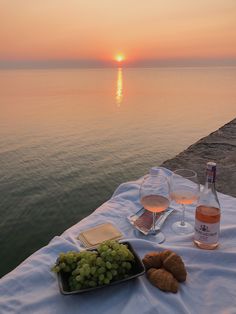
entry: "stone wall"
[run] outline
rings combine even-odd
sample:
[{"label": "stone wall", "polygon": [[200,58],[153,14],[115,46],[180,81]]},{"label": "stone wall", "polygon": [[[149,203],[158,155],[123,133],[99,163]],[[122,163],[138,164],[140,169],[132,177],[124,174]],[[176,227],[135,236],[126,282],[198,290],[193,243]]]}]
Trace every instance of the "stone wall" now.
[{"label": "stone wall", "polygon": [[199,175],[200,183],[204,183],[205,177],[205,166],[207,161],[215,161],[217,164],[217,170],[216,187],[218,191],[236,197],[236,118],[216,131],[201,139],[179,154],[175,157],[166,161],[161,165],[172,170],[179,168],[188,168],[196,171]]}]

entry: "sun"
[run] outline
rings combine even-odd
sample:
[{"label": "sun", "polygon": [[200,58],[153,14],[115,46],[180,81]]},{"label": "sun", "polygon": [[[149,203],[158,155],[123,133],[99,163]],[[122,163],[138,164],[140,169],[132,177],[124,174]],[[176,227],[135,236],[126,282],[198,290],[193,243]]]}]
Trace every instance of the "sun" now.
[{"label": "sun", "polygon": [[115,56],[115,60],[119,63],[120,63],[125,60],[125,56],[121,53],[120,53]]}]

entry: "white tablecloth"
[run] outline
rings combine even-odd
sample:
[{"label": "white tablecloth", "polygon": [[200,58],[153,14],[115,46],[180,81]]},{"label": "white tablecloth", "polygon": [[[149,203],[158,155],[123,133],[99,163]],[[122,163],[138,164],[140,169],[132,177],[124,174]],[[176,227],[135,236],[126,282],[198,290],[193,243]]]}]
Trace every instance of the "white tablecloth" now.
[{"label": "white tablecloth", "polygon": [[[116,314],[125,313],[181,313],[202,314],[207,313],[236,314],[236,199],[219,193],[222,210],[220,245],[218,249],[212,251],[197,249],[192,242],[192,235],[177,236],[171,229],[171,224],[180,218],[180,213],[176,210],[167,220],[162,229],[166,236],[166,241],[160,244],[136,237],[133,229],[127,219],[128,215],[137,211],[140,206],[138,199],[138,191],[141,180],[120,185],[111,199],[98,208],[95,212],[66,231],[60,236],[56,236],[49,244],[33,254],[15,269],[0,280],[0,314],[8,313],[31,314],[41,313],[45,314],[76,313]],[[139,255],[143,257],[147,252],[155,250],[171,249],[182,256],[187,268],[188,274],[186,282],[181,284],[177,294],[165,293],[154,287],[148,282],[145,276],[120,284],[96,290],[88,293],[69,296],[60,295],[56,275],[49,270],[60,252],[82,248],[76,237],[80,231],[104,222],[113,222],[123,233],[125,239],[129,240]],[[186,219],[194,224],[194,208],[188,207],[186,214]]]}]

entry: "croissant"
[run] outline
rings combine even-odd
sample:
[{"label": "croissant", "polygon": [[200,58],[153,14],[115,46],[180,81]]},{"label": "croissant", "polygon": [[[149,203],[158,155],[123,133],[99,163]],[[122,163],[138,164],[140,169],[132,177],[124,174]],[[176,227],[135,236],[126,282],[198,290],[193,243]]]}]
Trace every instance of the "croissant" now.
[{"label": "croissant", "polygon": [[165,250],[160,253],[161,260],[162,262],[169,256],[174,252],[170,250]]},{"label": "croissant", "polygon": [[173,275],[164,269],[160,268],[161,269],[150,268],[147,272],[147,276],[149,280],[151,283],[152,284],[162,290],[167,292],[171,292],[176,293],[178,290],[178,282],[173,276]]},{"label": "croissant", "polygon": [[146,269],[147,270],[151,268],[160,268],[162,264],[161,257],[160,253],[158,252],[149,252],[144,256],[143,260],[142,260]]},{"label": "croissant", "polygon": [[160,253],[160,254],[162,262],[164,268],[168,271],[180,282],[182,282],[186,280],[187,273],[186,270],[185,266],[181,257],[175,253],[169,250],[166,250]]}]

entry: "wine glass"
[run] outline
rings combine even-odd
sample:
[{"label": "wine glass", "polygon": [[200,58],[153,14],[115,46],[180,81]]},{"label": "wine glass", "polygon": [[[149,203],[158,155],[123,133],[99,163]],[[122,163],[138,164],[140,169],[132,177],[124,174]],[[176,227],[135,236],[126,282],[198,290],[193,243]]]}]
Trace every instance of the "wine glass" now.
[{"label": "wine glass", "polygon": [[169,193],[170,189],[169,188],[169,182],[166,176],[162,175],[158,171],[152,170],[149,175],[145,177],[141,185],[140,190],[140,202],[144,208],[152,213],[152,225],[151,229],[148,234],[148,236],[154,237],[154,240],[159,243],[161,243],[165,240],[165,236],[163,234],[160,230],[155,230],[156,214],[165,211],[168,207],[170,202]]},{"label": "wine glass", "polygon": [[200,185],[198,179],[197,173],[195,171],[187,169],[178,169],[174,171],[170,179],[170,195],[171,199],[175,201],[176,203],[181,205],[182,211],[182,217],[180,221],[175,222],[172,226],[173,231],[177,234],[188,234],[193,232],[194,228],[190,223],[185,221],[185,212],[186,206],[194,203],[198,201],[200,190]]}]

